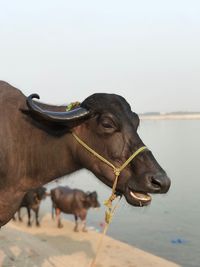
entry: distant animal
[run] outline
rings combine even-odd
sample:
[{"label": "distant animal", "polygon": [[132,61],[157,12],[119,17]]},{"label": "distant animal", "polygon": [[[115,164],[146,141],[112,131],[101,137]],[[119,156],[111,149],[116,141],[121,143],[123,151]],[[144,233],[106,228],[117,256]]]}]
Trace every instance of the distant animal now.
[{"label": "distant animal", "polygon": [[[24,207],[27,209],[28,219],[28,226],[31,226],[31,211],[32,209],[35,213],[35,218],[36,226],[40,226],[39,219],[39,210],[41,201],[46,197],[46,188],[44,187],[38,187],[38,188],[28,191],[23,198],[19,208],[17,212],[19,221],[22,221],[21,212],[21,208]],[[15,221],[15,216],[13,218]]]},{"label": "distant animal", "polygon": [[[132,111],[130,106],[123,97],[115,94],[97,93],[90,96],[72,110],[67,111],[65,106],[58,106],[46,105],[33,100],[33,98],[39,98],[38,94],[33,94],[26,98],[23,93],[6,82],[0,81],[0,227],[9,221],[18,209],[25,193],[32,189],[43,185],[57,178],[84,168],[89,170],[106,185],[112,187],[115,179],[115,175],[112,168],[93,154],[87,151],[75,138],[77,136],[114,166],[119,167],[136,151],[144,145],[137,132],[139,121],[138,115]],[[165,172],[159,165],[150,150],[146,149],[131,161],[121,173],[116,186],[116,192],[124,196],[129,204],[140,207],[148,205],[151,201],[151,196],[147,193],[166,193],[170,186],[170,181]]]},{"label": "distant animal", "polygon": [[74,231],[78,232],[78,219],[80,218],[83,224],[83,226],[82,231],[86,231],[86,221],[87,213],[88,209],[92,207],[95,208],[100,207],[100,205],[97,198],[97,194],[96,191],[92,192],[89,192],[85,193],[84,191],[77,189],[72,189],[66,186],[64,188],[62,185],[51,190],[50,195],[51,193],[52,205],[52,217],[54,217],[53,214],[54,214],[54,210],[56,211],[57,223],[58,228],[64,227],[63,226],[61,222],[60,214],[61,212],[69,214],[73,214],[75,219],[75,224]]}]

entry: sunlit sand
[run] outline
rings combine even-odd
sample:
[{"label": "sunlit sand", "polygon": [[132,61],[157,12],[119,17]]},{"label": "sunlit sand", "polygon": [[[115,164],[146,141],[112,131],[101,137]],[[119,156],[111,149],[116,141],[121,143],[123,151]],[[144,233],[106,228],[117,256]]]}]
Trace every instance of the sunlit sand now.
[{"label": "sunlit sand", "polygon": [[[95,255],[95,253],[100,234],[91,230],[86,233],[81,232],[77,233],[73,232],[74,223],[67,221],[63,221],[64,226],[61,230],[56,227],[56,222],[52,220],[50,215],[48,214],[42,218],[40,228],[33,226],[28,228],[25,223],[15,222],[11,221],[10,223],[3,227],[0,233],[0,266],[5,267],[59,267],[89,267],[91,261]],[[120,267],[124,266],[129,267],[175,267],[179,265],[168,261],[111,238],[106,236],[104,240],[102,248],[97,258],[97,262],[96,267]]]}]

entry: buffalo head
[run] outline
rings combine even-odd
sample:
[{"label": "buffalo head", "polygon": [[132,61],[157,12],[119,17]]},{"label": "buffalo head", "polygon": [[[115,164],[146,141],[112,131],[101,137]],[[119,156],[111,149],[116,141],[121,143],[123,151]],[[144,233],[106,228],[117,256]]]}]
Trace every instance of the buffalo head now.
[{"label": "buffalo head", "polygon": [[96,191],[92,192],[88,192],[85,194],[84,203],[85,207],[90,208],[88,207],[96,208],[100,207],[100,203],[98,201],[98,197]]},{"label": "buffalo head", "polygon": [[[114,165],[114,166],[119,167],[138,149],[144,145],[137,132],[139,124],[139,118],[137,114],[132,111],[130,106],[123,97],[113,94],[98,93],[90,96],[83,101],[80,106],[70,111],[61,112],[48,110],[44,109],[31,99],[39,96],[33,95],[27,98],[27,103],[31,111],[38,117],[57,125],[61,125],[69,129],[65,136],[70,144],[71,157],[76,165],[78,169],[85,168],[91,171],[103,182],[111,188],[115,179],[112,168],[90,153],[74,139],[70,132],[73,132],[90,147]],[[170,186],[170,180],[164,171],[157,162],[150,150],[146,149],[134,158],[120,174],[116,189],[118,193],[124,195],[128,203],[134,206],[143,206],[148,205],[151,201],[151,197],[148,193],[166,193]]]},{"label": "buffalo head", "polygon": [[46,188],[44,187],[40,187],[33,190],[36,192],[38,200],[40,200],[40,201],[46,198],[46,193],[47,195],[46,191]]}]

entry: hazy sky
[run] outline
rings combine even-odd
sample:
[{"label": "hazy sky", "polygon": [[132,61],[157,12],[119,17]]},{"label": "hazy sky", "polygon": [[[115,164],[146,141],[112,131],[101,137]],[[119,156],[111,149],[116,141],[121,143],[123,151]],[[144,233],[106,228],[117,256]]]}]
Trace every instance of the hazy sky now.
[{"label": "hazy sky", "polygon": [[121,1],[113,0],[70,0],[36,0],[32,1],[22,0],[0,0],[0,79],[5,80],[19,88],[26,94],[34,92],[39,93],[43,102],[61,104],[77,100],[82,100],[94,92],[110,92],[122,95],[128,100],[136,112],[155,111],[200,110],[200,1],[170,0],[166,1],[156,0],[125,0]]}]

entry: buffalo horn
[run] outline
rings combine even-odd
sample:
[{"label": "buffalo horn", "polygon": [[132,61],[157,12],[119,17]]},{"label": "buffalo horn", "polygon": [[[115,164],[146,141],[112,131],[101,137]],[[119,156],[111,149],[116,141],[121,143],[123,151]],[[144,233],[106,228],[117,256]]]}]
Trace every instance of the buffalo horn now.
[{"label": "buffalo horn", "polygon": [[65,112],[59,112],[47,110],[45,110],[37,105],[35,101],[33,101],[33,98],[41,99],[40,98],[38,94],[31,94],[31,95],[27,97],[27,104],[30,110],[38,116],[48,121],[56,122],[65,125],[67,125],[68,122],[76,121],[77,120],[82,119],[89,116],[89,112],[87,109],[80,107],[77,108],[73,110]]}]

